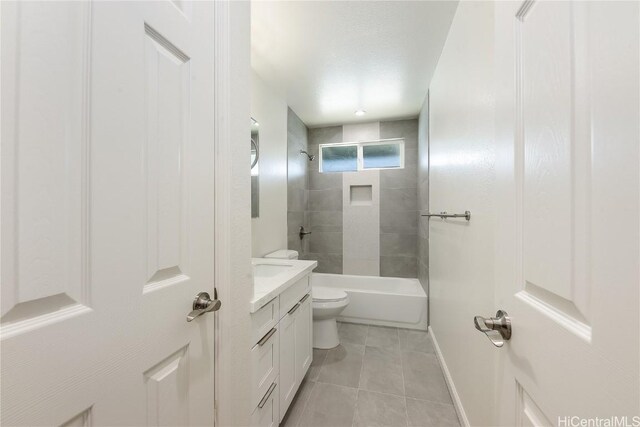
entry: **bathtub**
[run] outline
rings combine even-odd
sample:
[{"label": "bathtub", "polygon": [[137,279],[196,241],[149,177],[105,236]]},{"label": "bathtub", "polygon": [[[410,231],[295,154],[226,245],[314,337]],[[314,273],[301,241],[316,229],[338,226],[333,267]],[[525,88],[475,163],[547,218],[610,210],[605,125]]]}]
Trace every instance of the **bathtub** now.
[{"label": "bathtub", "polygon": [[347,322],[425,330],[427,329],[427,296],[418,279],[395,278],[364,276],[317,273],[311,273],[311,286],[322,286],[344,290],[349,296],[350,302],[337,320]]}]

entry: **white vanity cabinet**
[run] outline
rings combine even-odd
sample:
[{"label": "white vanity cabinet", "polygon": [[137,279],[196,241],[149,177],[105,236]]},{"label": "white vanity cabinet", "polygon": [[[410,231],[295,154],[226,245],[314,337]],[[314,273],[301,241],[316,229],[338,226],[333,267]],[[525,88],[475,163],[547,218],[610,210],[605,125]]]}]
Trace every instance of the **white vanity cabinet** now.
[{"label": "white vanity cabinet", "polygon": [[301,300],[300,305],[295,315],[295,337],[296,345],[295,356],[296,378],[298,385],[300,384],[311,364],[312,360],[312,308],[311,304],[312,300],[310,292]]},{"label": "white vanity cabinet", "polygon": [[252,340],[253,344],[251,352],[252,366],[252,425],[266,426],[271,425],[277,426],[286,413],[312,361],[312,300],[308,274],[287,288],[258,310],[252,314]]}]

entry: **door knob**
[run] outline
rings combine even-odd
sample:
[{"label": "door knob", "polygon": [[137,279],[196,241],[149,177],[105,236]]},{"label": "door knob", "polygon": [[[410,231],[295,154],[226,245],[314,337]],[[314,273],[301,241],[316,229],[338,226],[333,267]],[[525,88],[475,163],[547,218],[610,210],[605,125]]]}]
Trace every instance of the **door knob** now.
[{"label": "door knob", "polygon": [[480,331],[483,332],[496,347],[502,347],[505,341],[509,340],[511,336],[511,322],[506,312],[502,310],[498,310],[495,317],[489,318],[487,319],[481,316],[475,316],[474,319],[475,328]]},{"label": "door knob", "polygon": [[210,295],[206,292],[199,292],[195,297],[192,307],[193,310],[187,315],[187,322],[191,322],[196,318],[208,312],[220,310],[219,309],[221,306],[221,301],[217,299],[211,299]]}]

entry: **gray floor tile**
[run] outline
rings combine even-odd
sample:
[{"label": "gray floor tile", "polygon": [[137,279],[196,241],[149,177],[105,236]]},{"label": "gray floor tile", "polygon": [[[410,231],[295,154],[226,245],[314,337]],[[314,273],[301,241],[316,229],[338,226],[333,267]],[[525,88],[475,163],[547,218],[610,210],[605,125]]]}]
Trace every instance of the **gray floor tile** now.
[{"label": "gray floor tile", "polygon": [[387,395],[363,390],[359,390],[357,399],[355,416],[353,426],[362,427],[360,426],[383,427],[403,427],[407,426],[407,420],[405,402],[404,397]]},{"label": "gray floor tile", "polygon": [[341,323],[338,331],[341,342],[345,342],[350,343],[364,345],[367,337],[368,325],[364,325],[348,323]]},{"label": "gray floor tile", "polygon": [[289,427],[297,426],[314,387],[316,383],[305,379],[300,386],[281,424],[279,425]]},{"label": "gray floor tile", "polygon": [[393,328],[376,326],[369,326],[366,343],[367,346],[378,347],[399,351],[399,341],[397,328]]},{"label": "gray floor tile", "polygon": [[362,371],[359,388],[367,390],[404,396],[404,386],[401,353],[392,350],[376,347],[366,347],[365,352]]},{"label": "gray floor tile", "polygon": [[402,350],[416,351],[428,353],[435,353],[435,351],[432,340],[427,331],[412,330],[404,329],[399,329],[400,346]]},{"label": "gray floor tile", "polygon": [[406,403],[409,425],[412,427],[444,427],[446,426],[459,427],[460,425],[454,406],[451,404],[444,404],[435,402],[425,401],[407,398]]},{"label": "gray floor tile", "polygon": [[341,385],[349,387],[358,387],[362,365],[364,352],[364,346],[355,344],[343,343],[336,348],[329,350],[320,371],[318,378],[319,382]]},{"label": "gray floor tile", "polygon": [[405,393],[407,397],[428,400],[443,403],[453,404],[439,364],[437,358],[434,354],[409,351],[402,351],[402,361],[405,386]]},{"label": "gray floor tile", "polygon": [[311,381],[316,381],[318,377],[321,367],[323,364],[327,354],[329,350],[322,349],[318,349],[314,348],[313,351],[313,357],[311,365],[307,373],[306,378]]},{"label": "gray floor tile", "polygon": [[312,391],[298,426],[317,426],[338,427],[343,426],[348,427],[352,426],[357,396],[357,390],[330,384],[316,383]]}]

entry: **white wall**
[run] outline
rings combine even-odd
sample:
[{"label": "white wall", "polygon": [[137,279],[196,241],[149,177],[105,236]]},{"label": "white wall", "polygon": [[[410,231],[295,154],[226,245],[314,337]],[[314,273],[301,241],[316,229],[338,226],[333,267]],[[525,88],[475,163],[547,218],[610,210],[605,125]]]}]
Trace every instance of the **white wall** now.
[{"label": "white wall", "polygon": [[465,415],[471,425],[495,425],[493,413],[497,350],[483,334],[473,329],[473,315],[495,316],[494,293],[494,195],[494,98],[493,75],[493,4],[489,2],[460,2],[447,40],[430,86],[430,211],[464,212],[469,209],[472,213],[472,221],[431,219],[429,229],[430,319],[432,332],[438,344]]},{"label": "white wall", "polygon": [[287,105],[283,95],[269,86],[259,75],[252,70],[251,85],[251,116],[259,122],[259,218],[252,218],[252,256],[261,257],[275,250],[287,248]]},{"label": "white wall", "polygon": [[[223,36],[215,36],[219,54],[216,58],[216,93],[222,97],[218,100],[224,108],[216,108],[216,185],[221,184],[216,190],[216,250],[215,263],[216,285],[222,305],[216,316],[216,364],[215,368],[217,411],[216,426],[247,426],[250,421],[250,372],[245,368],[250,364],[248,348],[250,337],[251,320],[247,304],[253,293],[250,256],[250,172],[248,158],[250,154],[249,135],[249,100],[250,9],[249,2],[215,2],[217,28],[223,28]],[[241,145],[235,141],[246,142]],[[224,30],[228,25],[228,32]]]}]

